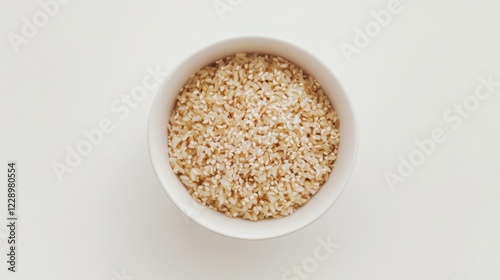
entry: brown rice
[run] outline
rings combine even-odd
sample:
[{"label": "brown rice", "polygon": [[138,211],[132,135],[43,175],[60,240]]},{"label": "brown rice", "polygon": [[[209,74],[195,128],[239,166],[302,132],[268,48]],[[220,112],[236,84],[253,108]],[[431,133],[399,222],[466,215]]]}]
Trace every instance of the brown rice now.
[{"label": "brown rice", "polygon": [[340,139],[337,115],[317,80],[284,58],[270,55],[238,53],[205,66],[190,77],[178,94],[177,102],[169,121],[168,134],[169,161],[172,168],[192,196],[197,202],[224,213],[228,216],[254,220],[287,216],[309,201],[327,179],[334,166]]}]

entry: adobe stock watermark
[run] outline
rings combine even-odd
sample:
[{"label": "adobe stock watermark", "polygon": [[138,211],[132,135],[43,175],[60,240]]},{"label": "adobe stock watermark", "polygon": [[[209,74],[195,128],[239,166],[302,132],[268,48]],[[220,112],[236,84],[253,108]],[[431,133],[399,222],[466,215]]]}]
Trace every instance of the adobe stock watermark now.
[{"label": "adobe stock watermark", "polygon": [[180,207],[183,212],[181,212],[182,217],[184,221],[186,224],[190,224],[193,217],[198,216],[202,210],[206,209],[207,206],[202,205],[194,200],[195,199],[192,199],[190,205],[188,204],[180,203]]},{"label": "adobe stock watermark", "polygon": [[478,77],[478,83],[473,93],[469,94],[459,102],[454,104],[449,108],[443,112],[442,117],[445,124],[449,125],[449,128],[437,127],[432,130],[430,134],[423,139],[415,139],[415,148],[405,156],[400,155],[398,158],[398,166],[396,172],[388,171],[383,174],[389,187],[393,193],[396,189],[396,185],[403,183],[415,172],[417,168],[425,163],[427,159],[435,153],[439,145],[447,141],[448,137],[447,130],[456,130],[460,128],[465,120],[471,117],[473,113],[480,107],[480,105],[490,98],[493,93],[499,92],[500,82],[493,80],[492,73],[485,77],[482,76]]},{"label": "adobe stock watermark", "polygon": [[39,8],[36,12],[34,12],[30,18],[24,17],[21,18],[21,28],[19,34],[15,32],[10,32],[6,35],[15,53],[19,53],[19,49],[22,44],[28,44],[30,40],[37,36],[42,28],[44,28],[49,23],[50,19],[56,17],[59,13],[61,9],[61,5],[67,5],[71,0],[42,0],[38,2]]},{"label": "adobe stock watermark", "polygon": [[244,0],[215,0],[212,4],[216,13],[221,21],[225,20],[224,19],[224,14],[233,12],[237,6],[238,7],[243,1]]},{"label": "adobe stock watermark", "polygon": [[360,54],[362,50],[369,46],[373,39],[376,37],[391,23],[394,16],[400,14],[403,10],[403,6],[399,0],[390,0],[387,4],[386,8],[379,11],[371,11],[370,14],[373,19],[365,23],[363,28],[356,27],[354,30],[354,35],[352,40],[352,44],[342,41],[339,46],[344,56],[348,62],[352,62],[352,56],[356,54]]},{"label": "adobe stock watermark", "polygon": [[114,268],[111,272],[111,274],[114,276],[108,280],[134,280],[135,278],[135,276],[128,274],[124,268],[122,268],[120,273],[116,270]]},{"label": "adobe stock watermark", "polygon": [[149,66],[145,70],[147,74],[142,79],[142,83],[132,88],[130,92],[123,94],[111,102],[110,109],[114,116],[110,118],[106,117],[101,119],[98,123],[97,127],[88,130],[83,128],[82,132],[82,139],[72,146],[69,145],[65,147],[66,153],[63,161],[53,161],[51,164],[54,173],[61,183],[63,180],[63,175],[73,172],[82,162],[86,158],[92,153],[94,149],[102,144],[108,134],[114,131],[116,127],[117,119],[123,121],[127,119],[133,110],[134,110],[153,93],[158,89],[163,79],[167,76],[167,72],[162,71],[159,64],[153,68]]},{"label": "adobe stock watermark", "polygon": [[304,280],[309,278],[313,273],[317,271],[321,262],[328,260],[330,256],[334,253],[335,249],[339,247],[339,244],[332,241],[330,236],[326,236],[326,240],[320,237],[316,239],[318,244],[313,250],[311,255],[303,259],[298,265],[294,264],[290,269],[285,271],[282,275],[281,280]]}]

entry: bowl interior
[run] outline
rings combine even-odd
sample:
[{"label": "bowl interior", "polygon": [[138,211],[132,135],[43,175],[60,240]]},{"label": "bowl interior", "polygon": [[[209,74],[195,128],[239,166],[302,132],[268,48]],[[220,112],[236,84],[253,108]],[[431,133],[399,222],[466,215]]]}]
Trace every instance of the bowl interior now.
[{"label": "bowl interior", "polygon": [[[189,217],[201,225],[215,232],[232,237],[246,239],[263,239],[275,237],[287,234],[297,230],[309,224],[321,216],[337,199],[345,187],[350,176],[355,161],[357,150],[357,132],[352,108],[344,91],[330,70],[316,58],[304,50],[289,43],[274,39],[258,37],[245,37],[223,41],[206,47],[192,55],[172,70],[157,94],[151,109],[148,130],[148,140],[151,160],[156,174],[161,184],[172,201]],[[198,69],[220,58],[233,54],[238,52],[259,53],[278,55],[294,63],[316,78],[329,98],[339,117],[340,125],[340,143],[338,155],[334,168],[328,180],[317,194],[305,205],[289,216],[281,219],[271,219],[254,222],[236,218],[229,218],[223,214],[196,203],[173,172],[168,162],[167,126],[169,117],[174,107],[177,94],[179,90],[185,83],[190,75],[194,74]]]}]

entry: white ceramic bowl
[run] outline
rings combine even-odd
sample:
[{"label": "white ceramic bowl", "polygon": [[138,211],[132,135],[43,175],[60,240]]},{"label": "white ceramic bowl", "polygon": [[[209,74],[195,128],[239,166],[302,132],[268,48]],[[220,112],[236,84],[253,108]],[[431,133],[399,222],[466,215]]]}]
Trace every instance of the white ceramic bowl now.
[{"label": "white ceramic bowl", "polygon": [[[353,168],[357,153],[358,134],[353,110],[346,94],[332,72],[322,62],[307,51],[293,44],[275,39],[263,37],[240,37],[226,40],[204,47],[173,68],[155,97],[151,110],[148,127],[148,141],[151,160],[157,177],[162,186],[174,204],[193,220],[204,227],[220,234],[236,238],[247,239],[264,239],[276,237],[291,233],[306,226],[316,220],[329,209],[340,196],[347,183]],[[174,107],[178,91],[185,83],[190,75],[194,74],[198,69],[216,60],[238,52],[252,52],[277,55],[284,57],[302,68],[317,79],[328,96],[338,114],[340,125],[340,144],[337,158],[334,169],[328,180],[317,194],[307,203],[290,216],[279,219],[272,219],[253,222],[238,218],[230,218],[221,213],[196,203],[174,173],[168,162],[167,126],[169,117]]]}]

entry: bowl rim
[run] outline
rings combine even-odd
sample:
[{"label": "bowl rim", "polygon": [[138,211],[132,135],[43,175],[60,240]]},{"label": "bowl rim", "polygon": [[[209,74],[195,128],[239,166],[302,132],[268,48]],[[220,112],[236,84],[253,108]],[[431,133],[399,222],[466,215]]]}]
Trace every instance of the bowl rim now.
[{"label": "bowl rim", "polygon": [[[190,52],[176,63],[171,69],[157,90],[150,107],[147,128],[147,138],[149,157],[156,177],[164,191],[176,207],[191,220],[205,228],[220,235],[243,240],[265,240],[285,236],[303,229],[317,220],[330,210],[339,199],[349,183],[357,161],[359,146],[359,132],[356,113],[353,107],[349,96],[333,71],[320,59],[314,54],[299,44],[284,39],[273,37],[257,35],[239,35],[213,41],[198,48]],[[152,123],[153,115],[153,109],[158,100],[161,96],[166,94],[172,71],[176,71],[181,68],[191,59],[205,50],[211,49],[220,45],[233,43],[242,40],[262,40],[277,43],[283,46],[289,46],[311,58],[318,64],[326,70],[342,93],[345,103],[341,106],[345,107],[351,116],[352,122],[349,129],[352,130],[353,145],[350,166],[347,166],[347,172],[344,172],[345,180],[343,184],[339,186],[338,195],[332,200],[324,211],[319,211],[307,221],[289,230],[263,236],[255,236],[243,237],[232,232],[222,230],[214,226],[197,215],[189,215],[186,211],[180,204],[182,204],[173,193],[169,191],[169,188],[160,175],[163,172],[155,162],[156,155],[152,153],[157,150],[154,146],[154,141],[151,137],[153,127]],[[257,224],[260,221],[249,221]],[[280,219],[285,219],[288,217],[284,217]],[[289,57],[282,56],[286,59]]]}]

